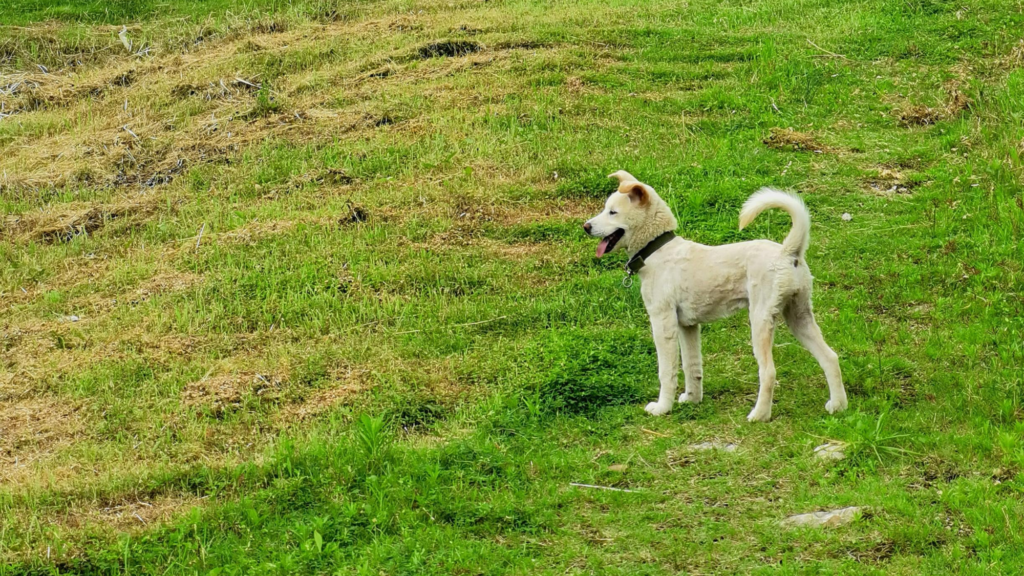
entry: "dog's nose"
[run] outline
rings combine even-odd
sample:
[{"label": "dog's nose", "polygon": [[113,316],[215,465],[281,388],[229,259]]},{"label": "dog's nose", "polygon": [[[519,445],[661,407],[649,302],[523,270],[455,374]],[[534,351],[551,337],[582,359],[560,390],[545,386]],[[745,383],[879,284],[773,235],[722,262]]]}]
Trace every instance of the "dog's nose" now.
[{"label": "dog's nose", "polygon": [[591,224],[588,222],[587,222],[583,224],[584,231],[585,230],[589,234],[592,228]]}]

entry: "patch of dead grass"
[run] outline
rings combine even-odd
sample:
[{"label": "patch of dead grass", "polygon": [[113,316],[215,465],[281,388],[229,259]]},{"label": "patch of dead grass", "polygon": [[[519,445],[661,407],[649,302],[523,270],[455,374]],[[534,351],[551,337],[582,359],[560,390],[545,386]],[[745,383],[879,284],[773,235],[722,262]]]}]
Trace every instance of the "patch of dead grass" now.
[{"label": "patch of dead grass", "polygon": [[925,126],[934,124],[940,121],[955,118],[971,108],[973,102],[961,89],[960,81],[956,80],[950,82],[945,86],[946,100],[942,107],[931,107],[923,105],[915,105],[907,104],[898,108],[894,111],[898,124],[902,127]]},{"label": "patch of dead grass", "polygon": [[275,414],[274,419],[281,425],[308,420],[330,410],[340,404],[353,400],[370,387],[370,370],[344,367],[333,370],[330,377],[332,385],[315,390],[299,402],[285,406]]},{"label": "patch of dead grass", "polygon": [[1017,68],[1024,67],[1024,39],[1021,39],[1009,52],[1003,59],[1002,64],[1007,68],[1012,70]]},{"label": "patch of dead grass", "polygon": [[974,102],[964,93],[960,89],[959,83],[954,81],[946,85],[947,99],[944,112],[947,118],[952,118],[970,109]]},{"label": "patch of dead grass", "polygon": [[888,196],[899,194],[908,194],[924,182],[911,178],[897,168],[882,167],[877,170],[876,175],[863,179],[863,183],[871,192],[879,195]]},{"label": "patch of dead grass", "polygon": [[279,396],[283,381],[275,376],[269,376],[253,372],[238,372],[203,378],[198,381],[190,383],[183,389],[181,396],[183,404],[190,407],[207,410],[216,415],[236,410],[241,407],[247,396],[261,396],[272,398]]},{"label": "patch of dead grass", "polygon": [[132,501],[97,503],[91,506],[76,506],[67,511],[59,521],[62,525],[72,528],[82,528],[93,526],[114,529],[121,532],[135,532],[161,525],[201,504],[202,500],[192,495],[162,495],[148,499],[136,499]]},{"label": "patch of dead grass", "polygon": [[943,118],[943,114],[941,110],[923,105],[908,105],[896,111],[897,120],[900,126],[904,127],[932,125]]},{"label": "patch of dead grass", "polygon": [[71,444],[85,433],[85,415],[81,405],[68,400],[52,397],[33,397],[14,400],[0,400],[0,463],[0,484],[5,483],[19,473],[19,468],[24,468]]},{"label": "patch of dead grass", "polygon": [[142,298],[147,298],[151,296],[170,292],[186,290],[200,283],[202,277],[198,275],[187,272],[174,271],[172,272],[162,272],[146,280],[135,290],[135,294]]},{"label": "patch of dead grass", "polygon": [[814,136],[808,133],[796,131],[792,128],[786,128],[772,127],[768,137],[763,140],[763,143],[770,148],[781,150],[796,151],[808,151],[818,153],[822,153],[833,152],[832,148],[819,142]]},{"label": "patch of dead grass", "polygon": [[91,234],[100,230],[115,221],[120,222],[122,228],[134,227],[148,220],[158,209],[158,203],[148,199],[126,200],[117,203],[103,204],[96,203],[86,204],[58,205],[48,210],[6,217],[2,230],[4,236],[14,237],[24,241],[38,241],[46,243],[57,243],[70,241],[78,236]]}]

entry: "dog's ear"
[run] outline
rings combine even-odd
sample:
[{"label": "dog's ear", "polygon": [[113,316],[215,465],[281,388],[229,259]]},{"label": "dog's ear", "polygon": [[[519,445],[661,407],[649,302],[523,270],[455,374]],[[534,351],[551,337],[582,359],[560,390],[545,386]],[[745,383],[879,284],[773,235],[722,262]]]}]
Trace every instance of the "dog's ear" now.
[{"label": "dog's ear", "polygon": [[629,196],[631,203],[643,206],[648,205],[650,198],[647,188],[642,183],[634,182],[635,183],[620,186],[619,190],[620,192]]},{"label": "dog's ear", "polygon": [[620,184],[624,182],[635,182],[638,180],[633,176],[624,170],[620,170],[609,175],[608,174],[608,178],[614,178],[618,180]]}]

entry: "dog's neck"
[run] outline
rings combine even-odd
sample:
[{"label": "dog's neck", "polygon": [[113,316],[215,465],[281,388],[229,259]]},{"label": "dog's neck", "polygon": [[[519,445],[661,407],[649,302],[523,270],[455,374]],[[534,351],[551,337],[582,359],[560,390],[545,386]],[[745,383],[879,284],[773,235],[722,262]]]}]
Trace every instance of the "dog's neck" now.
[{"label": "dog's neck", "polygon": [[675,231],[678,225],[677,221],[668,205],[657,195],[652,194],[650,199],[649,216],[643,220],[642,225],[632,230],[631,234],[625,245],[626,252],[632,257],[646,245],[665,232]]}]

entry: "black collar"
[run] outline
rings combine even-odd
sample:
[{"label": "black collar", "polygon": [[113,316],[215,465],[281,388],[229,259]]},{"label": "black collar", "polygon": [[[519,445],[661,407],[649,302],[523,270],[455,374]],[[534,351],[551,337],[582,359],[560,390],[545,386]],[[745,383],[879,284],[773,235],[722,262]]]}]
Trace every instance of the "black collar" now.
[{"label": "black collar", "polygon": [[655,238],[642,248],[626,262],[625,269],[628,276],[636,275],[645,264],[645,259],[653,255],[656,251],[676,237],[674,231],[667,231]]}]

